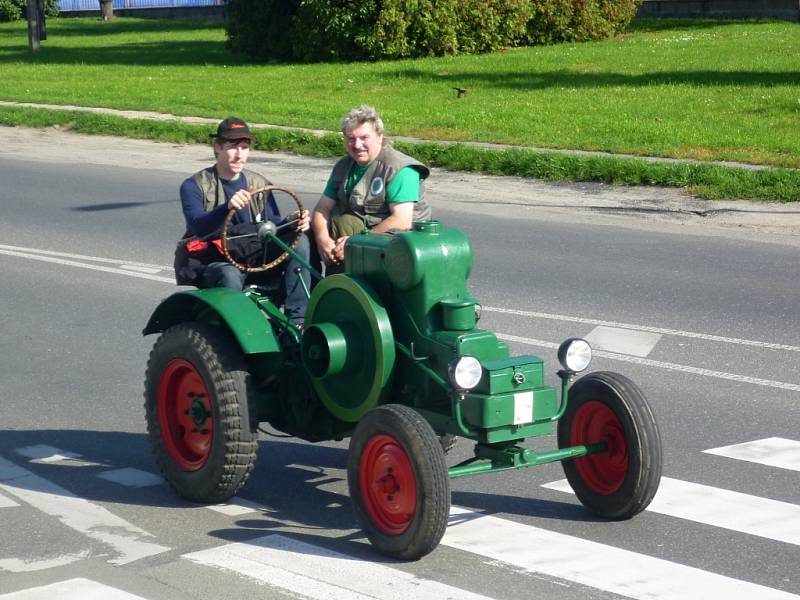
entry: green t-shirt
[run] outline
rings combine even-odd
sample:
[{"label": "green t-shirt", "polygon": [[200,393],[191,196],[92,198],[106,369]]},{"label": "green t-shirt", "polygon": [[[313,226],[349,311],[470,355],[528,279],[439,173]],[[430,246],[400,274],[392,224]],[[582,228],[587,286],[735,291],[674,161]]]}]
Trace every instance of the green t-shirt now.
[{"label": "green t-shirt", "polygon": [[[414,168],[409,166],[399,170],[386,187],[386,204],[419,201],[420,179],[419,172]],[[348,177],[346,189],[348,195],[353,188],[360,180],[370,165],[360,166],[355,164]],[[335,200],[338,195],[332,173],[327,182],[324,192],[325,196]]]}]

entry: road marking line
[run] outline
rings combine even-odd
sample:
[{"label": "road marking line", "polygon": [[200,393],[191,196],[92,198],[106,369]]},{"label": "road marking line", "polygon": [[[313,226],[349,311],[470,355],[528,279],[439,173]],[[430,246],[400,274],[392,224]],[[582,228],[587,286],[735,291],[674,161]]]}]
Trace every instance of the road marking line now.
[{"label": "road marking line", "polygon": [[[633,356],[600,351],[596,351],[592,354],[601,357],[646,366],[694,374],[762,386],[795,391],[800,391],[800,385],[757,378],[742,375],[671,363]],[[547,348],[557,349],[559,344],[541,340],[497,333],[498,339]]]},{"label": "road marking line", "polygon": [[16,252],[29,253],[64,258],[120,265],[131,268],[136,267],[146,269],[152,269],[156,271],[172,271],[173,267],[118,259],[100,257],[40,249],[0,244],[0,250],[14,251]]},{"label": "road marking line", "polygon": [[89,554],[88,550],[80,553],[65,555],[48,559],[27,561],[15,558],[0,560],[0,570],[3,570],[15,573],[25,573],[46,570],[67,565],[87,558]]},{"label": "road marking line", "polygon": [[140,488],[158,485],[165,483],[163,478],[153,473],[133,468],[122,468],[118,469],[106,471],[97,474],[97,477],[109,481],[128,487]]},{"label": "road marking line", "polygon": [[52,463],[82,458],[80,454],[69,452],[50,446],[41,444],[14,449],[14,452],[28,458],[32,461],[38,461],[44,463]]},{"label": "road marking line", "polygon": [[796,471],[800,471],[800,441],[773,437],[702,451],[706,453]]},{"label": "road marking line", "polygon": [[100,506],[78,497],[67,490],[19,466],[0,457],[0,489],[25,502],[45,513],[56,517],[65,525],[89,537],[112,547],[120,556],[107,562],[119,565],[126,564],[142,558],[167,551],[169,548],[144,540],[154,536],[117,516]]},{"label": "road marking line", "polygon": [[123,264],[119,267],[124,270],[129,270],[143,273],[154,274],[161,272],[162,268],[144,266],[127,264]]},{"label": "road marking line", "polygon": [[711,598],[734,598],[738,600],[799,600],[800,596],[676,563],[591,541],[453,507],[449,526],[445,534],[442,544],[520,568],[528,572],[570,581],[637,600],[707,600]]},{"label": "road marking line", "polygon": [[323,600],[438,600],[452,599],[465,600],[490,600],[483,596],[437,582],[420,578],[406,572],[324,548],[277,534],[257,538],[246,543],[234,543],[181,556],[198,564],[212,566],[239,573],[253,579],[307,598]]},{"label": "road marking line", "polygon": [[239,516],[245,514],[256,512],[265,513],[273,511],[264,506],[242,498],[235,497],[226,503],[222,503],[214,505],[208,505],[204,508],[230,516]]},{"label": "road marking line", "polygon": [[123,275],[161,282],[175,284],[174,277],[165,277],[153,275],[145,273],[140,273],[122,269],[89,264],[42,255],[28,254],[0,249],[0,254],[24,258],[62,265],[69,266],[110,273]]},{"label": "road marking line", "polygon": [[48,585],[0,595],[0,600],[127,600],[145,600],[144,598],[97,582],[82,578],[76,578]]},{"label": "road marking line", "polygon": [[10,498],[0,493],[0,508],[16,507],[20,505]]},{"label": "road marking line", "polygon": [[604,326],[649,332],[658,334],[692,338],[772,349],[800,352],[800,346],[795,346],[736,338],[678,330],[623,323],[563,315],[486,306],[481,306],[482,311],[524,316],[543,319],[574,322],[598,326]]},{"label": "road marking line", "polygon": [[[653,500],[646,510],[652,512],[791,544],[800,546],[800,506],[793,504],[695,483],[662,477],[658,490]],[[572,494],[572,490],[566,478],[541,486],[549,489]]]},{"label": "road marking line", "polygon": [[594,349],[608,351],[642,357],[647,357],[661,338],[662,334],[657,334],[629,329],[616,328],[604,326],[596,326],[585,338]]}]

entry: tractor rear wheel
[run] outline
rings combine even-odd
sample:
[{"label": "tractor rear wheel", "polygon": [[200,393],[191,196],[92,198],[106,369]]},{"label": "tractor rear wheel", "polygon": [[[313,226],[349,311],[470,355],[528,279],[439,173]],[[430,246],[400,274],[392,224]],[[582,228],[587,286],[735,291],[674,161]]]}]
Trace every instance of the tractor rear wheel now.
[{"label": "tractor rear wheel", "polygon": [[448,520],[450,504],[450,490],[448,472],[441,443],[426,420],[417,411],[402,405],[388,404],[370,410],[357,425],[350,442],[348,461],[348,484],[357,520],[376,549],[387,556],[404,560],[416,560],[435,549],[444,534]]},{"label": "tractor rear wheel", "polygon": [[662,449],[660,436],[655,420],[643,394],[633,382],[620,374],[609,372],[595,372],[581,378],[570,388],[567,409],[558,424],[558,448],[605,443],[606,450],[575,459],[562,461],[566,477],[579,500],[591,512],[605,518],[617,520],[628,519],[645,509],[654,497],[660,482],[662,463]]},{"label": "tractor rear wheel", "polygon": [[155,457],[166,479],[181,497],[197,502],[212,503],[225,501],[235,495],[246,481],[255,464],[257,448],[257,425],[253,406],[249,399],[249,377],[241,350],[224,332],[201,323],[183,323],[167,329],[156,342],[150,356],[145,379],[145,408],[148,433]]}]

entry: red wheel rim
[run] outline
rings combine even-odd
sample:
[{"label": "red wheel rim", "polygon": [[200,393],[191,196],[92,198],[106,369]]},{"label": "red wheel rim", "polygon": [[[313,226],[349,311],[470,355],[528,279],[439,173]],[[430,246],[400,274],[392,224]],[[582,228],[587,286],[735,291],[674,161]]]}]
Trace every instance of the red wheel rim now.
[{"label": "red wheel rim", "polygon": [[598,494],[607,495],[614,493],[622,486],[628,471],[628,456],[626,438],[621,422],[614,412],[604,403],[597,401],[589,401],[578,408],[573,421],[571,431],[572,445],[587,445],[605,442],[607,450],[575,459],[575,466],[581,478],[592,491]]},{"label": "red wheel rim", "polygon": [[189,361],[182,359],[174,359],[168,363],[162,373],[158,388],[157,399],[158,417],[162,440],[168,453],[179,467],[185,471],[195,471],[203,467],[210,454],[213,438],[213,413],[211,403],[205,382],[194,366]]},{"label": "red wheel rim", "polygon": [[359,478],[360,493],[369,516],[373,523],[385,534],[398,535],[406,531],[413,520],[416,510],[416,480],[412,465],[406,452],[393,437],[383,434],[375,436],[368,441],[360,459]]}]

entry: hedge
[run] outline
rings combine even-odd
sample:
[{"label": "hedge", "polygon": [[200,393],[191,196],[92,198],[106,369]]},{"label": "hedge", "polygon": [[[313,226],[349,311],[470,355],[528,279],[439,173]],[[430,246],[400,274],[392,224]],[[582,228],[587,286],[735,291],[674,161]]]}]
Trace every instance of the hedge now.
[{"label": "hedge", "polygon": [[374,60],[489,52],[505,47],[598,39],[616,34],[633,19],[641,0],[230,0],[227,28],[228,47],[258,60],[331,61]]}]

